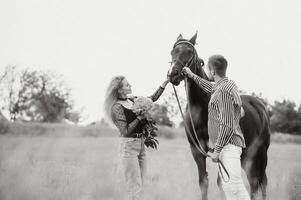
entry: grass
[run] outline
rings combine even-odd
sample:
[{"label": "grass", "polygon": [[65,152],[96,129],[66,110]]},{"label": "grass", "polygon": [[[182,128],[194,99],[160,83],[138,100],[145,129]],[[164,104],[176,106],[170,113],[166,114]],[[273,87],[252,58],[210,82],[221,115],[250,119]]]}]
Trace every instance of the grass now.
[{"label": "grass", "polygon": [[[54,136],[58,137],[65,136],[88,137],[118,136],[118,131],[107,126],[103,124],[94,125],[86,126],[80,126],[63,124],[43,123],[6,123],[4,124],[0,124],[0,134],[6,133],[17,136]],[[183,127],[177,128],[173,128],[165,126],[159,126],[158,133],[159,137],[169,139],[182,138],[186,138],[185,131]],[[301,136],[297,135],[292,135],[280,133],[273,133],[271,137],[271,141],[273,142],[285,144],[290,143],[301,144]]]},{"label": "grass", "polygon": [[273,133],[271,139],[272,142],[286,144],[301,144],[301,136],[299,135],[294,135],[279,133]]},{"label": "grass", "polygon": [[65,136],[88,137],[110,136],[114,136],[118,135],[117,129],[113,129],[105,125],[99,124],[100,125],[82,126],[64,124],[46,123],[35,123],[31,122],[29,123],[9,123],[9,128],[8,126],[7,134],[18,136],[53,136],[58,137]]},{"label": "grass", "polygon": [[[118,157],[118,135],[117,131],[104,126],[92,126],[82,127],[66,125],[42,124],[10,124],[9,133],[4,135],[0,135],[0,200],[106,200],[125,199],[124,183]],[[159,127],[160,143],[158,151],[148,149],[148,176],[145,188],[146,200],[176,200],[188,199],[195,200],[200,199],[200,190],[198,186],[197,169],[191,154],[188,143],[183,129],[172,129],[165,127]],[[291,136],[277,133],[272,135],[272,143],[269,150],[269,160],[267,171],[269,180],[268,191],[268,199],[274,200],[283,199],[294,200],[301,199],[301,171],[299,170],[301,162],[301,155],[300,136]],[[209,161],[207,165],[209,176],[209,199],[221,199],[216,184],[217,168]]]},{"label": "grass", "polygon": [[[101,199],[105,200],[124,199],[125,194],[123,178],[118,159],[118,137],[86,137],[62,136],[58,133],[54,136],[39,136],[35,137],[20,135],[16,136],[8,134],[0,136],[0,200],[78,200]],[[160,138],[159,150],[148,150],[148,175],[145,192],[148,200],[175,200],[189,199],[193,200],[200,199],[200,190],[198,186],[197,169],[186,140],[180,138],[169,140]],[[268,195],[269,199],[301,199],[301,173],[299,169],[301,162],[301,145],[272,143],[269,152],[269,164],[267,169],[269,180]],[[207,165],[209,176],[209,199],[219,199],[220,195],[216,185],[216,179],[217,171],[215,166],[209,161]]]}]

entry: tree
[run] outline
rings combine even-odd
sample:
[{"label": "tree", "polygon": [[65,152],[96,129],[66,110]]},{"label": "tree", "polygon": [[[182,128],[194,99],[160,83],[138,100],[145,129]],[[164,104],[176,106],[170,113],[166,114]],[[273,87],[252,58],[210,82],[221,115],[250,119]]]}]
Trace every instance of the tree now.
[{"label": "tree", "polygon": [[152,118],[156,121],[158,125],[162,125],[169,126],[169,127],[173,126],[173,123],[168,116],[168,109],[165,105],[155,104],[154,105],[151,111]]},{"label": "tree", "polygon": [[12,114],[11,110],[12,111],[13,104],[17,101],[17,92],[15,91],[19,90],[16,83],[19,81],[17,79],[19,76],[18,72],[17,74],[16,66],[12,65],[7,65],[3,74],[2,76],[1,74],[0,89],[0,96],[1,94],[0,102],[1,106],[2,104],[1,111],[6,110],[8,110],[10,115],[10,118],[13,118]]},{"label": "tree", "polygon": [[[166,95],[164,99],[162,104],[167,110],[167,115],[171,121],[175,124],[179,125],[183,121],[175,94],[173,91],[165,91]],[[178,91],[178,98],[183,112],[185,113],[186,105],[187,104],[186,97],[183,97],[182,93],[179,93]]]},{"label": "tree", "polygon": [[51,122],[61,122],[64,118],[74,122],[78,122],[80,117],[78,112],[73,111],[73,103],[71,96],[70,89],[66,87],[65,83],[63,82],[62,77],[51,72],[38,71],[29,69],[26,69],[16,74],[16,67],[11,70],[15,73],[10,73],[11,75],[7,82],[6,86],[7,94],[6,98],[8,103],[6,107],[9,111],[11,120],[21,119],[30,121]]},{"label": "tree", "polygon": [[272,107],[271,127],[273,131],[277,131],[286,133],[297,134],[301,134],[301,120],[300,115],[299,111],[301,110],[300,106],[298,110],[295,109],[296,105],[295,103],[289,100],[283,100],[282,102],[276,101]]}]

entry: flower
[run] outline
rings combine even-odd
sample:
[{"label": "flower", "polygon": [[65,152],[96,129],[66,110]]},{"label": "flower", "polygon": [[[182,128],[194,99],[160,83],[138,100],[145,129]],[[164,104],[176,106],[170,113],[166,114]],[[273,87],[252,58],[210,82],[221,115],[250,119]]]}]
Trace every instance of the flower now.
[{"label": "flower", "polygon": [[159,143],[157,139],[155,138],[157,135],[156,131],[159,130],[157,129],[155,120],[152,119],[150,113],[148,112],[152,109],[153,105],[153,101],[149,98],[145,97],[138,97],[134,99],[134,103],[132,107],[132,111],[137,115],[145,115],[146,117],[146,123],[143,128],[143,133],[142,133],[145,140],[144,145],[145,143],[146,147],[150,147],[156,149]]},{"label": "flower", "polygon": [[150,98],[144,97],[138,97],[134,99],[134,104],[132,108],[133,112],[135,112],[137,115],[146,113],[151,110],[151,109],[153,106],[153,102]]}]

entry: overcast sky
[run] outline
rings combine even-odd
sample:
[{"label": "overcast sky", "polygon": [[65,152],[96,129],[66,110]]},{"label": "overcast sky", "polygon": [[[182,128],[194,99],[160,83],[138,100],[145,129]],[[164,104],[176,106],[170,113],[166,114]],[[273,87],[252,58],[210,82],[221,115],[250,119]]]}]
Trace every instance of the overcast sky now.
[{"label": "overcast sky", "polygon": [[137,95],[150,95],[164,79],[169,67],[170,50],[180,32],[185,38],[189,38],[198,30],[198,35],[196,48],[200,57],[206,59],[213,54],[222,54],[229,60],[228,75],[244,91],[261,93],[272,102],[278,99],[289,98],[299,103],[301,99],[300,85],[301,33],[300,23],[301,15],[301,0],[226,0],[187,0],[183,1],[167,0],[81,0],[0,0],[0,74],[8,64],[39,69],[48,69],[64,75],[68,84],[73,90],[74,97],[78,108],[84,107],[90,121],[100,119],[104,94],[108,83],[112,76],[119,74],[124,74],[133,86],[133,93]]}]

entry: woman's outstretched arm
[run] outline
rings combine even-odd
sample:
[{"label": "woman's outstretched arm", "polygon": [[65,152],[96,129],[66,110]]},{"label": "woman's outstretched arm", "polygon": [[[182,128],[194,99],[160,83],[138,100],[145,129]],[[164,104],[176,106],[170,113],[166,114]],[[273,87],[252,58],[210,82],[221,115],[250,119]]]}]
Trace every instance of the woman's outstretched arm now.
[{"label": "woman's outstretched arm", "polygon": [[149,97],[153,102],[157,101],[162,94],[165,89],[166,85],[170,82],[169,81],[168,79],[164,81],[160,86],[154,93],[153,95],[149,96]]}]

